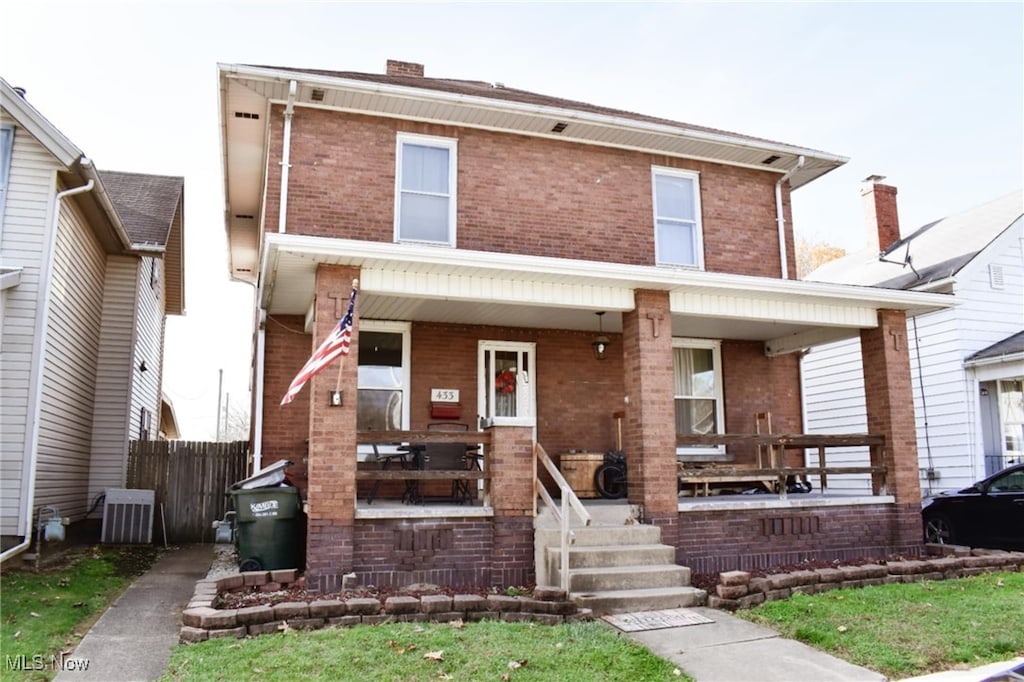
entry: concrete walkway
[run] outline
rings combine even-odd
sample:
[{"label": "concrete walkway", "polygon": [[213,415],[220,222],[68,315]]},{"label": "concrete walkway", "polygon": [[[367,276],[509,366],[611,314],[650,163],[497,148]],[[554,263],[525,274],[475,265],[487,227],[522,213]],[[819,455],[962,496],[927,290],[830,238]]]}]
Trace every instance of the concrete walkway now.
[{"label": "concrete walkway", "polygon": [[818,682],[885,682],[886,677],[876,672],[848,663],[796,641],[782,638],[774,631],[738,618],[722,611],[702,607],[691,609],[714,622],[681,627],[625,633],[630,638],[645,646],[658,656],[672,661],[683,671],[699,682],[735,682],[741,680],[757,680],[761,682],[796,682],[804,680]]},{"label": "concrete walkway", "polygon": [[196,582],[206,576],[214,556],[213,544],[186,546],[169,550],[147,572],[132,583],[98,620],[65,662],[63,670],[54,678],[59,682],[101,681],[106,682],[131,682],[155,680],[165,673],[172,648],[178,643],[182,611],[194,592]]}]

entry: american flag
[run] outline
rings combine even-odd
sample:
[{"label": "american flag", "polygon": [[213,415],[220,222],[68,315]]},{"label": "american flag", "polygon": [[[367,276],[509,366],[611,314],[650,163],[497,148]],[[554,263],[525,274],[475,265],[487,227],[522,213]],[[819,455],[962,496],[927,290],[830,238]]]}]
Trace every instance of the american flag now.
[{"label": "american flag", "polygon": [[300,391],[307,381],[321,371],[335,359],[349,353],[353,323],[354,307],[358,289],[353,287],[346,313],[331,333],[309,359],[293,380],[281,402],[282,406],[290,403]]}]

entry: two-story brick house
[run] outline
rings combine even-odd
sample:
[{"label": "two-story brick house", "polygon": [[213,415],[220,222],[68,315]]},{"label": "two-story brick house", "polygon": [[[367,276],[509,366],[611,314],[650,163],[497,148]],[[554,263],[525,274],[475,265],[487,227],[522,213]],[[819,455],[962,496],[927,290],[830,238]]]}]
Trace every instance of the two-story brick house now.
[{"label": "two-story brick house", "polygon": [[[237,65],[220,65],[222,137],[231,276],[256,285],[254,444],[258,467],[289,458],[308,505],[307,581],[328,590],[347,572],[379,585],[419,581],[508,585],[534,581],[535,442],[551,453],[615,448],[617,412],[629,465],[628,501],[645,526],[655,525],[680,562],[710,570],[805,555],[827,557],[913,548],[920,542],[919,499],[904,321],[906,313],[942,307],[944,296],[796,281],[789,193],[846,162],[833,154],[478,82],[425,77],[421,65],[389,61],[386,75]],[[867,408],[871,433],[884,436],[888,482],[882,494],[854,500],[759,500],[759,505],[684,504],[677,492],[677,459],[753,460],[753,447],[679,441],[680,436],[753,433],[755,413],[771,412],[775,433],[802,432],[798,353],[813,342],[860,335],[870,376]],[[425,429],[441,412],[486,434],[484,503],[470,506],[366,505],[360,432]],[[341,317],[354,279],[361,283],[351,355],[313,379],[291,405],[278,406],[292,378]],[[609,341],[600,360],[591,345],[599,334]],[[439,410],[435,400],[454,391],[459,399]],[[327,393],[338,385],[343,404],[331,407]],[[782,525],[814,532],[772,532]]]}]

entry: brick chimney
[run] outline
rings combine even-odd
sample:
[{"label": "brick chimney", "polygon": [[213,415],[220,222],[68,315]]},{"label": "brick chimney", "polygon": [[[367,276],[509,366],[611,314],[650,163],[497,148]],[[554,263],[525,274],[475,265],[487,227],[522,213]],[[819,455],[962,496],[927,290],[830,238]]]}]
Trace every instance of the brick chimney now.
[{"label": "brick chimney", "polygon": [[884,176],[871,175],[866,180],[861,192],[864,203],[868,247],[881,253],[894,243],[900,239],[900,235],[896,197],[898,188],[880,183]]},{"label": "brick chimney", "polygon": [[386,75],[393,76],[403,76],[424,77],[424,65],[421,64],[388,59],[386,63]]}]

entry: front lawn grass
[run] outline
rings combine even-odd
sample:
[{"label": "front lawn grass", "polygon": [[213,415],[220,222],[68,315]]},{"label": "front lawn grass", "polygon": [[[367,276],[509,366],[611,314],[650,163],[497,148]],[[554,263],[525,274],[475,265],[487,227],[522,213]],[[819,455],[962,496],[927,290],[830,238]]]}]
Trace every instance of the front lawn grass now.
[{"label": "front lawn grass", "polygon": [[145,571],[157,557],[157,550],[151,547],[105,547],[73,549],[59,565],[39,571],[5,569],[0,577],[0,649],[3,655],[1,679],[49,679],[54,676],[51,659],[77,642],[76,627],[104,609],[134,577]]},{"label": "front lawn grass", "polygon": [[552,626],[529,623],[486,621],[466,624],[404,623],[273,634],[241,640],[223,638],[175,648],[164,682],[258,679],[262,681],[325,680],[393,681],[486,680],[517,682],[585,682],[633,680],[690,680],[669,663],[600,622],[574,623]]},{"label": "front lawn grass", "polygon": [[1024,655],[1024,573],[998,573],[945,581],[896,584],[832,591],[811,596],[796,595],[788,600],[767,603],[736,615],[779,631],[783,636],[799,640],[852,663],[878,671],[892,678],[915,676],[944,670],[968,668]]}]

